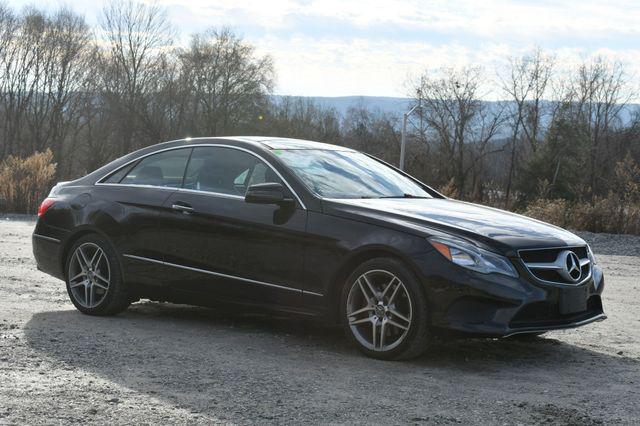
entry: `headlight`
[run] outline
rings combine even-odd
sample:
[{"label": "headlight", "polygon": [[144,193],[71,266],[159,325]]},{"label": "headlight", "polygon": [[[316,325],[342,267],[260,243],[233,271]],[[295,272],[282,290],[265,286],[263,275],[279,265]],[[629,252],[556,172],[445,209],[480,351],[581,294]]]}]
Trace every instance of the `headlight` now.
[{"label": "headlight", "polygon": [[480,248],[464,240],[452,237],[448,238],[442,237],[430,237],[428,240],[433,247],[441,254],[450,261],[462,267],[486,274],[493,273],[497,273],[513,277],[518,277],[518,274],[512,263],[505,257]]},{"label": "headlight", "polygon": [[592,265],[596,265],[596,260],[592,250],[589,244],[587,244],[587,251],[588,257]]}]

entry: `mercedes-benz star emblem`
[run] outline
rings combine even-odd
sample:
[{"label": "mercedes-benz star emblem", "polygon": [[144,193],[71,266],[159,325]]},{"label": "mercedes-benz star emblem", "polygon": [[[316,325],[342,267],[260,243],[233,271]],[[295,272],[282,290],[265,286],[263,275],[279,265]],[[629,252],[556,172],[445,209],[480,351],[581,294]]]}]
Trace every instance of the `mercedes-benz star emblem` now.
[{"label": "mercedes-benz star emblem", "polygon": [[579,258],[574,252],[568,250],[564,252],[564,260],[565,270],[561,271],[562,275],[564,275],[566,279],[572,282],[576,282],[580,280],[582,273]]}]

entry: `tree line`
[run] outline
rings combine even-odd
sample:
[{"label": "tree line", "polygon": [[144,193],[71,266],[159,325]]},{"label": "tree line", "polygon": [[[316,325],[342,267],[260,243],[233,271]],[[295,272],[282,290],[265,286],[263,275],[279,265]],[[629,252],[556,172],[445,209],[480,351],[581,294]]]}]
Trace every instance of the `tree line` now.
[{"label": "tree line", "polygon": [[[165,11],[160,6],[127,0],[117,0],[105,5],[96,28],[91,28],[82,17],[66,7],[50,13],[33,6],[18,12],[0,2],[0,191],[6,210],[33,210],[31,203],[16,203],[14,195],[38,190],[15,191],[31,170],[16,160],[42,153],[32,164],[44,169],[51,180],[74,179],[126,153],[159,142],[188,136],[273,135],[317,140],[353,147],[397,164],[399,155],[401,113],[387,114],[360,106],[351,107],[344,115],[304,98],[273,97],[276,77],[272,58],[262,55],[229,28],[213,28],[190,36],[187,46],[180,46]],[[409,96],[417,107],[411,117],[408,132],[407,171],[451,196],[524,212],[567,226],[618,232],[640,232],[640,113],[631,103],[636,94],[632,79],[621,64],[601,58],[590,59],[571,70],[561,69],[552,55],[537,49],[493,70],[471,67],[429,69],[409,82]],[[44,167],[43,158],[56,166]],[[489,94],[500,101],[486,101]],[[29,195],[34,201],[42,194]]]}]

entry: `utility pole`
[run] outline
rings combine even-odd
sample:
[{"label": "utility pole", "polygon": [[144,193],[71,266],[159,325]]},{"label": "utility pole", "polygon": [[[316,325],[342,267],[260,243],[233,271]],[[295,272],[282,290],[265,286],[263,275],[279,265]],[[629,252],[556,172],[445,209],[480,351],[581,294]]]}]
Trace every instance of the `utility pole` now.
[{"label": "utility pole", "polygon": [[417,92],[418,98],[418,104],[414,106],[407,112],[403,113],[403,120],[401,136],[401,142],[400,159],[399,166],[400,170],[404,170],[405,163],[406,147],[406,133],[407,123],[410,115],[417,109],[421,109],[421,101],[422,97],[420,88]]}]

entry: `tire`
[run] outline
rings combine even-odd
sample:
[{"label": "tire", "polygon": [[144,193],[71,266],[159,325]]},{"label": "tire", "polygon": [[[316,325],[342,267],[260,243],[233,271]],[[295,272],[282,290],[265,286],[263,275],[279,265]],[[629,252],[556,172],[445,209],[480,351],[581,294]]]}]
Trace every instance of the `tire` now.
[{"label": "tire", "polygon": [[113,315],[123,311],[130,305],[132,298],[128,293],[122,277],[121,267],[115,250],[107,240],[96,234],[91,234],[80,237],[73,245],[69,251],[65,264],[66,287],[71,301],[80,312],[91,315]]},{"label": "tire", "polygon": [[401,262],[395,259],[385,257],[372,259],[359,266],[350,274],[341,292],[340,311],[341,320],[346,336],[358,349],[369,357],[386,360],[409,359],[421,355],[427,348],[429,340],[428,308],[423,288],[413,273]]}]

